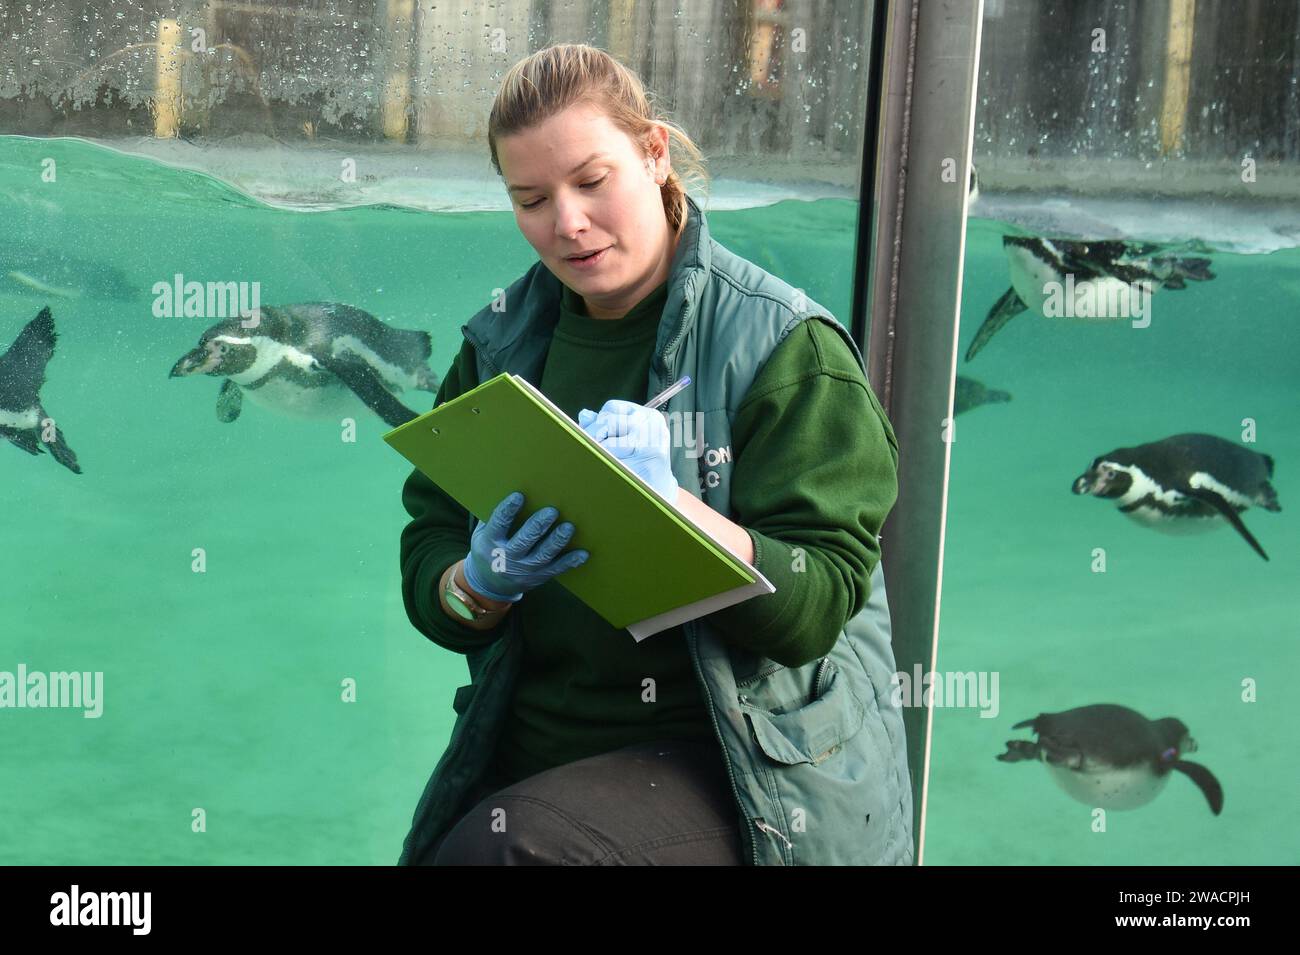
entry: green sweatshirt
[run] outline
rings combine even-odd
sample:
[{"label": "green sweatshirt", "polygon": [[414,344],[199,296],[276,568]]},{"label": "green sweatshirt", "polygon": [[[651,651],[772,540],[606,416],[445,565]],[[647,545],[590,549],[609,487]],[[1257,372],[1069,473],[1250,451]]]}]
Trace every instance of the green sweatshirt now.
[{"label": "green sweatshirt", "polygon": [[[754,543],[754,564],[777,590],[711,614],[711,621],[738,646],[788,666],[799,666],[828,654],[846,622],[864,607],[879,551],[876,536],[897,495],[897,443],[893,430],[849,349],[833,330],[811,319],[790,332],[759,371],[733,422],[732,520],[746,529]],[[510,715],[499,743],[492,773],[500,787],[555,766],[652,739],[713,737],[712,723],[694,674],[682,627],[665,630],[638,643],[624,630],[615,630],[554,580],[527,593],[508,613],[517,615],[525,653]],[[540,383],[541,391],[575,420],[583,407],[597,412],[609,398],[642,402],[667,287],[664,283],[618,321],[588,318],[582,299],[566,287]],[[436,589],[445,569],[469,553],[468,512],[416,470],[403,488],[403,505],[412,518],[400,538],[404,604],[414,626],[438,645],[463,654],[498,639],[505,630],[472,631],[443,612]],[[437,393],[434,407],[478,386],[474,348],[466,341]],[[549,501],[526,501],[516,525]]]}]

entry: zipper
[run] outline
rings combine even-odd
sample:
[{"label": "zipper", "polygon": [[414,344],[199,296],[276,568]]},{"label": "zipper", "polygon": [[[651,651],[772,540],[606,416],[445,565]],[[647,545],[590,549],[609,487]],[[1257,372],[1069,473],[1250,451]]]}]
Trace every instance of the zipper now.
[{"label": "zipper", "polygon": [[[693,664],[699,681],[709,705],[709,710],[716,736],[720,743],[723,757],[737,808],[742,807],[735,775],[731,763],[731,759],[720,731],[711,691],[703,673],[699,660],[697,627],[694,621],[688,621],[685,626]],[[750,834],[752,854],[752,864],[757,867],[759,860],[756,839]]]},{"label": "zipper", "polygon": [[766,668],[736,684],[738,688],[747,686],[771,675],[785,668],[784,666],[778,663],[773,663],[770,667]]},{"label": "zipper", "polygon": [[[468,332],[468,325],[462,327],[462,333],[465,340],[470,343],[474,350],[476,358],[480,359],[498,375],[501,373],[500,368],[480,349],[479,344]],[[483,382],[478,383],[483,385]]]},{"label": "zipper", "polygon": [[814,680],[813,689],[813,701],[817,700],[821,695],[821,681],[830,664],[829,656],[823,658],[819,666]]}]

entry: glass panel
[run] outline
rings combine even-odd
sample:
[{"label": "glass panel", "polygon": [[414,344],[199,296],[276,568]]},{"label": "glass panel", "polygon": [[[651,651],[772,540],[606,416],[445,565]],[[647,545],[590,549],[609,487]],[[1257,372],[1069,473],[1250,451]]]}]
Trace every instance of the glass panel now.
[{"label": "glass panel", "polygon": [[990,0],[985,5],[975,149],[979,192],[969,221],[939,651],[940,696],[936,701],[924,863],[1273,864],[1294,860],[1300,838],[1293,795],[1300,781],[1293,753],[1300,708],[1284,682],[1300,662],[1290,631],[1300,559],[1287,518],[1289,475],[1300,459],[1295,403],[1300,244],[1299,6],[1291,0],[1248,3]]},{"label": "glass panel", "polygon": [[[801,0],[703,3],[601,2],[299,0],[284,2],[43,2],[4,4],[0,21],[0,354],[45,306],[59,336],[39,398],[81,471],[7,449],[0,598],[5,610],[0,671],[102,673],[101,715],[10,713],[5,755],[0,814],[16,824],[0,849],[7,862],[390,863],[396,859],[417,798],[453,725],[452,692],[466,680],[463,658],[430,647],[408,622],[399,591],[398,536],[407,519],[398,495],[410,468],[378,439],[388,426],[357,403],[312,422],[245,400],[236,420],[217,378],[168,375],[211,325],[243,304],[347,303],[398,329],[427,330],[433,342],[428,368],[441,379],[462,343],[461,325],[536,261],[489,163],[485,126],[505,69],[551,41],[592,42],[629,64],[710,161],[709,223],[718,239],[849,320],[870,3]],[[400,399],[423,413],[434,395],[409,389]],[[190,815],[203,810],[208,836],[195,838]]]}]

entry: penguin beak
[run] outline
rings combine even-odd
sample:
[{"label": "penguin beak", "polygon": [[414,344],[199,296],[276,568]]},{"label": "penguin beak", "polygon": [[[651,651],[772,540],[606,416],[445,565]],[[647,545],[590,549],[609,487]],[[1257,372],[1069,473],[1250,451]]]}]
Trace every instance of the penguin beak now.
[{"label": "penguin beak", "polygon": [[196,348],[185,355],[174,365],[168,377],[181,377],[201,373],[206,373],[209,369],[205,367],[210,358],[208,350]]},{"label": "penguin beak", "polygon": [[1073,482],[1072,489],[1073,493],[1077,495],[1090,493],[1092,489],[1088,474],[1084,473]]}]

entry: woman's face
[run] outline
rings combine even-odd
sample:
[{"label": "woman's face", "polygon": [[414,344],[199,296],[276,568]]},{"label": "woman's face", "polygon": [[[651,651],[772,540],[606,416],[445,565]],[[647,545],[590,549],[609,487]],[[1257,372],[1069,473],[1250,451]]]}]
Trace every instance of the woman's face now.
[{"label": "woman's face", "polygon": [[[500,139],[497,144],[498,158],[511,198],[518,226],[543,262],[563,283],[583,297],[592,318],[619,318],[668,278],[676,241],[668,226],[658,182],[670,173],[667,129],[655,126],[651,148],[655,163],[597,108],[578,104],[532,128]],[[571,255],[603,249],[601,256],[585,265],[568,260]]]}]

